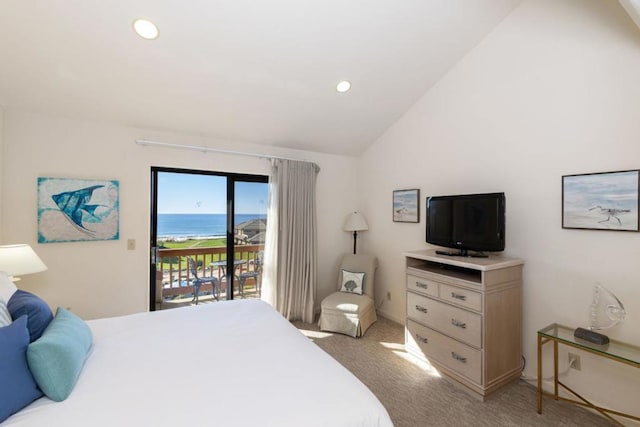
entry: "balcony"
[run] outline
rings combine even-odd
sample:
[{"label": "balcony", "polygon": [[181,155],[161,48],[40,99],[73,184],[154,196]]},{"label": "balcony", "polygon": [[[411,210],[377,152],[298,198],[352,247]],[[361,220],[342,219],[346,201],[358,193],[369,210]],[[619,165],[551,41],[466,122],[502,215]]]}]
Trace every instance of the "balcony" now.
[{"label": "balcony", "polygon": [[[229,287],[224,265],[215,264],[226,264],[226,246],[217,247],[201,247],[174,249],[159,249],[156,267],[156,307],[161,309],[190,304],[193,297],[193,277],[188,267],[187,257],[192,257],[196,263],[198,277],[214,276],[218,279],[219,293],[219,300],[228,300],[227,292]],[[258,253],[264,251],[264,244],[257,244],[253,245],[235,245],[234,249],[237,262],[234,273],[235,277],[234,282],[235,293],[233,298],[260,298],[260,277],[250,277],[244,282],[243,293],[240,292],[238,276],[243,273],[255,271],[258,261]],[[203,284],[200,289],[199,302],[203,303],[215,301],[211,284]]]}]

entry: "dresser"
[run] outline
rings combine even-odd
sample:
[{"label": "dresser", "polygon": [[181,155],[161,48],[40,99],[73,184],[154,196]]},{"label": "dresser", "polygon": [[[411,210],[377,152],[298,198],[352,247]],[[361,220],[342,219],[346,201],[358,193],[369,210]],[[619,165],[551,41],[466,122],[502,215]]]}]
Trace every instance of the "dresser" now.
[{"label": "dresser", "polygon": [[520,377],[522,366],[522,260],[498,256],[479,258],[439,255],[433,250],[404,252],[406,261],[407,309],[405,341],[407,351],[434,366],[439,372],[452,380],[481,400],[502,386]]}]

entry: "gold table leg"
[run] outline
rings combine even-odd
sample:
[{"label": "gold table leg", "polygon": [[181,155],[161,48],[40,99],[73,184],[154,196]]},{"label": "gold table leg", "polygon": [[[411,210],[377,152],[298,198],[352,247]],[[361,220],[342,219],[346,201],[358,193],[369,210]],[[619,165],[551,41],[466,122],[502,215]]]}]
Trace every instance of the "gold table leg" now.
[{"label": "gold table leg", "polygon": [[[637,367],[640,367],[640,363],[635,360],[626,360],[596,351],[587,346],[569,342],[563,342],[557,337],[546,335],[540,332],[547,332],[553,327],[559,327],[553,324],[538,333],[538,346],[537,350],[538,358],[538,393],[537,410],[538,414],[542,414],[542,401],[545,396],[552,397],[557,401],[563,401],[595,410],[616,424],[621,426],[624,425],[610,415],[623,417],[640,422],[640,417],[626,413],[595,405],[567,385],[560,381],[558,369],[559,362],[558,357],[558,352],[559,344],[563,344],[598,355]],[[543,365],[542,356],[544,344],[553,340],[553,373],[554,389],[553,393],[544,391],[542,386],[543,380]],[[559,387],[561,387],[580,400],[568,397],[560,396],[559,391]]]},{"label": "gold table leg", "polygon": [[537,411],[540,415],[542,411],[542,400],[543,396],[542,395],[542,345],[543,343],[541,335],[538,335],[538,344],[537,348],[538,358],[537,365],[538,363],[538,375],[537,373],[538,381],[538,394]]},{"label": "gold table leg", "polygon": [[558,400],[558,395],[559,397],[558,390],[558,341],[554,340],[553,339],[553,343],[554,349],[553,347],[554,367],[554,396],[555,400]]}]

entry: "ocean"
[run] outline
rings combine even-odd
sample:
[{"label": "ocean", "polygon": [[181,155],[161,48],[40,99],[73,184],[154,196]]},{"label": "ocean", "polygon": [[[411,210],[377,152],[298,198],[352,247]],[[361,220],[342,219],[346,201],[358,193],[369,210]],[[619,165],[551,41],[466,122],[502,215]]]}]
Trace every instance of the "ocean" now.
[{"label": "ocean", "polygon": [[[158,214],[157,225],[157,238],[176,237],[193,237],[216,236],[226,236],[226,214]],[[234,220],[236,225],[249,220],[261,218],[266,218],[266,214],[236,214]]]}]

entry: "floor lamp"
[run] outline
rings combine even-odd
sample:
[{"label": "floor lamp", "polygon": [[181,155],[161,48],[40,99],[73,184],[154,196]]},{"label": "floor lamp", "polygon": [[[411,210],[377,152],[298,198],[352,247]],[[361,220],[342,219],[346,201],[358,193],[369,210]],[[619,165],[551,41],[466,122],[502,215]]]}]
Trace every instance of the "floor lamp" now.
[{"label": "floor lamp", "polygon": [[356,211],[352,213],[348,216],[343,229],[346,231],[353,232],[354,242],[353,250],[353,254],[356,254],[357,235],[358,231],[363,231],[368,230],[368,226],[366,221],[363,215]]}]

